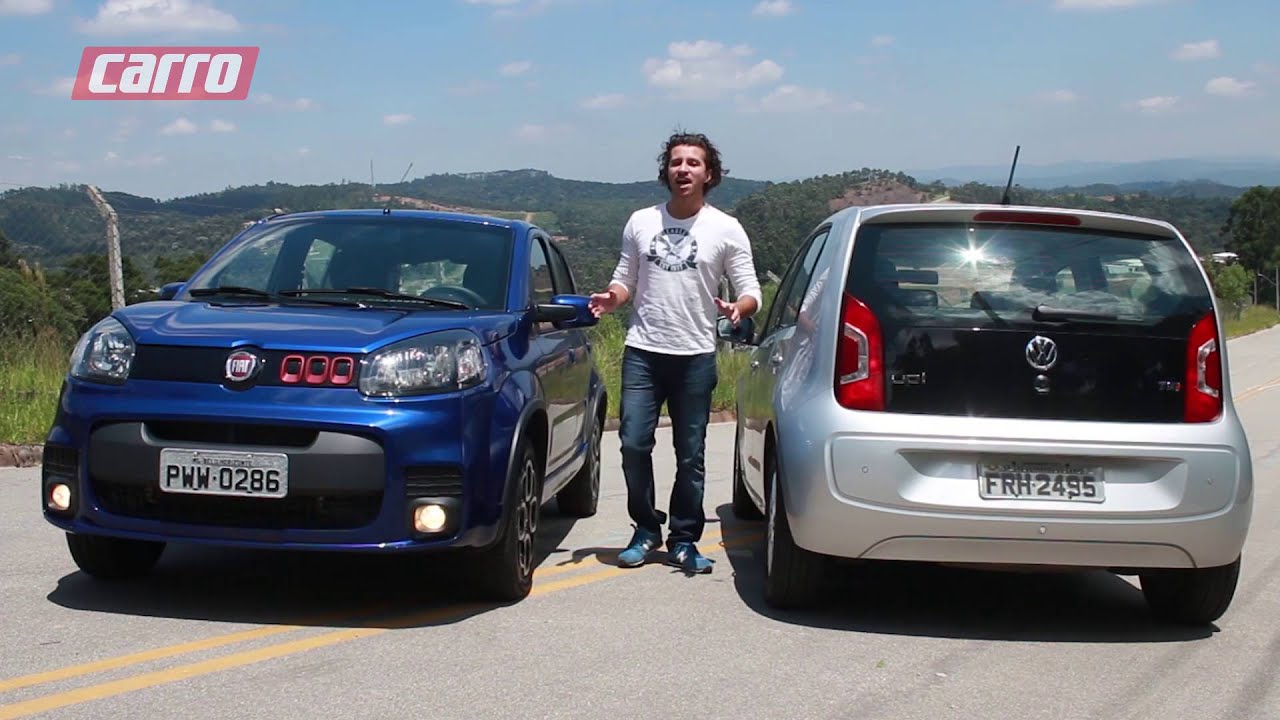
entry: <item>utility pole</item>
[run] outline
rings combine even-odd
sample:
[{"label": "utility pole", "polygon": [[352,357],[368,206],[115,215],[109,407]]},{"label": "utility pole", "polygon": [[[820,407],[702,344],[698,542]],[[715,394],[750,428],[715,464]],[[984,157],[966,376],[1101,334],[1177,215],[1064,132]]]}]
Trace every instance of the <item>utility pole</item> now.
[{"label": "utility pole", "polygon": [[122,265],[118,224],[118,216],[112,207],[103,197],[97,188],[88,184],[87,189],[90,197],[105,221],[107,229],[108,271],[111,302],[114,311],[125,306],[122,276]]}]

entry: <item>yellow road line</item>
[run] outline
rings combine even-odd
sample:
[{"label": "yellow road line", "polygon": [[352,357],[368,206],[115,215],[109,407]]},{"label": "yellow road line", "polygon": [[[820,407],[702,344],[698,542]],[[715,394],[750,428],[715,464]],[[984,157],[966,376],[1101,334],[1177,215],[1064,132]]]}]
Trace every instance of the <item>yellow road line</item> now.
[{"label": "yellow road line", "polygon": [[[443,608],[392,618],[376,627],[345,629],[180,666],[156,671],[0,706],[0,720],[9,720],[183,680],[385,633],[392,629],[405,628],[462,617],[491,605],[466,605]],[[24,679],[48,676],[52,679],[62,679],[99,670],[116,669],[132,663],[119,664],[123,660],[151,655],[145,659],[156,659],[294,630],[303,626],[282,626],[246,632],[176,646],[14,679],[6,683],[14,683]],[[626,574],[629,570],[610,566],[605,569],[535,586],[530,595],[544,595]],[[728,541],[715,543],[718,533],[707,533],[702,542],[707,546],[703,554],[710,555],[759,539],[757,534],[735,537]],[[75,673],[71,671],[88,667],[96,669]],[[13,686],[24,687],[33,683]]]},{"label": "yellow road line", "polygon": [[1240,394],[1233,397],[1233,401],[1238,403],[1253,397],[1269,389],[1280,387],[1280,376],[1262,384],[1251,387]]}]

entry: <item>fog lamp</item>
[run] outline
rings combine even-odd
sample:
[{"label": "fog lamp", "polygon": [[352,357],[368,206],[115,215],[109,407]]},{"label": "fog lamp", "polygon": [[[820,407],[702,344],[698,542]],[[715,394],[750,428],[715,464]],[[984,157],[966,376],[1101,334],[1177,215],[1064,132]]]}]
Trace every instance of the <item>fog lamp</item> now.
[{"label": "fog lamp", "polygon": [[440,531],[445,527],[447,520],[447,514],[445,508],[436,504],[421,505],[415,509],[413,519],[415,530],[424,533],[432,533]]},{"label": "fog lamp", "polygon": [[70,486],[64,483],[55,483],[50,486],[48,502],[50,508],[57,511],[64,512],[70,508],[72,492]]}]

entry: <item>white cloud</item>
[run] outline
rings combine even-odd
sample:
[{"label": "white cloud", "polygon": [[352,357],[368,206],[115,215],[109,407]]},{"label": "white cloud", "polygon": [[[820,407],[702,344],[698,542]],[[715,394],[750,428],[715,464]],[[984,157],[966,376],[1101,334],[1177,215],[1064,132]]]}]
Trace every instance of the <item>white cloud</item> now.
[{"label": "white cloud", "polygon": [[530,123],[522,125],[514,132],[516,139],[528,142],[542,142],[569,135],[573,132],[571,127],[562,124],[552,125]]},{"label": "white cloud", "polygon": [[1043,92],[1037,95],[1038,99],[1044,102],[1052,104],[1071,104],[1076,102],[1080,99],[1078,95],[1070,90],[1060,89]]},{"label": "white cloud", "polygon": [[1145,5],[1150,5],[1164,2],[1164,0],[1054,0],[1054,8],[1061,10],[1108,10],[1127,9]]},{"label": "white cloud", "polygon": [[29,16],[42,14],[51,11],[53,7],[53,0],[0,0],[0,16],[9,15],[20,15]]},{"label": "white cloud", "polygon": [[36,94],[52,96],[70,97],[75,83],[75,77],[64,77],[55,80],[34,90]]},{"label": "white cloud", "polygon": [[666,89],[678,95],[711,99],[726,91],[745,89],[777,82],[783,75],[783,68],[772,60],[766,59],[750,65],[747,59],[755,53],[749,47],[742,45],[727,47],[721,43],[707,40],[692,42],[674,42],[668,45],[668,58],[647,58],[643,65],[643,71],[650,85]]},{"label": "white cloud", "polygon": [[475,5],[501,7],[519,4],[522,0],[465,0],[467,4]]},{"label": "white cloud", "polygon": [[856,112],[865,110],[865,105],[861,102],[844,100],[827,89],[790,85],[781,85],[757,100],[740,99],[739,108],[745,112],[766,112],[775,113],[798,112],[810,112],[818,110],[825,110],[835,112]]},{"label": "white cloud", "polygon": [[16,53],[9,53],[0,55],[0,66],[16,65],[21,63],[22,60],[22,56]]},{"label": "white cloud", "polygon": [[582,108],[590,110],[600,110],[615,109],[623,106],[626,101],[625,95],[618,93],[607,93],[598,95],[582,100],[580,104]]},{"label": "white cloud", "polygon": [[1178,96],[1153,96],[1137,101],[1136,106],[1142,111],[1151,114],[1159,114],[1173,109],[1180,100]]},{"label": "white cloud", "polygon": [[1249,81],[1242,81],[1229,77],[1217,77],[1207,82],[1204,90],[1210,94],[1226,97],[1243,97],[1256,83]]},{"label": "white cloud", "polygon": [[406,124],[410,122],[414,119],[412,115],[405,113],[397,113],[393,114],[384,115],[383,120],[384,125],[393,126]]},{"label": "white cloud", "polygon": [[532,62],[527,60],[523,60],[504,64],[499,69],[499,73],[505,77],[514,77],[522,75],[528,72],[532,67]]},{"label": "white cloud", "polygon": [[780,17],[790,15],[796,10],[789,0],[763,0],[756,4],[752,11],[753,15],[759,16]]},{"label": "white cloud", "polygon": [[871,40],[871,45],[874,47],[886,47],[895,43],[895,37],[888,35],[876,35]]},{"label": "white cloud", "polygon": [[227,133],[234,132],[237,128],[235,124],[221,119],[214,119],[210,124],[211,131],[219,133]]},{"label": "white cloud", "polygon": [[81,32],[108,35],[143,32],[201,31],[216,32],[233,32],[241,29],[241,25],[234,16],[200,0],[106,0],[99,8],[96,16],[91,20],[78,22]]},{"label": "white cloud", "polygon": [[549,9],[552,5],[566,0],[530,0],[526,2],[522,0],[466,0],[467,4],[492,8],[492,17],[500,19],[508,19],[533,16],[544,12]]},{"label": "white cloud", "polygon": [[1206,41],[1184,43],[1178,49],[1171,53],[1171,59],[1187,61],[1218,58],[1222,55],[1217,39],[1204,40]]},{"label": "white cloud", "polygon": [[30,160],[30,158],[26,156],[15,154],[11,154],[6,156],[7,160],[18,162],[26,162]]},{"label": "white cloud", "polygon": [[127,160],[124,164],[130,167],[153,167],[167,164],[167,156],[156,154],[147,154]]},{"label": "white cloud", "polygon": [[112,162],[119,159],[119,154],[114,151],[108,151],[105,155],[103,159],[106,162]]},{"label": "white cloud", "polygon": [[160,132],[165,135],[182,135],[193,134],[197,132],[198,128],[196,124],[185,118],[179,118],[172,123],[162,128]]},{"label": "white cloud", "polygon": [[287,110],[302,111],[313,109],[315,105],[313,100],[309,98],[303,97],[291,99],[277,98],[268,93],[255,93],[249,97],[255,104]]},{"label": "white cloud", "polygon": [[312,151],[310,147],[306,146],[298,148],[297,153],[300,157],[305,157],[310,155]]}]

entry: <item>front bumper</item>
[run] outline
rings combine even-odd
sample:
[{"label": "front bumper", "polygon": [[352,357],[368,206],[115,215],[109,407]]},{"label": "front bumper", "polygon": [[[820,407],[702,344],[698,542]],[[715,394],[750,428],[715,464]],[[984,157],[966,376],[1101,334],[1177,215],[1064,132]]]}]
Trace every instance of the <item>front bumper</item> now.
[{"label": "front bumper", "polygon": [[[1212,426],[1164,426],[1010,421],[975,418],[927,418],[864,413],[818,411],[800,420],[779,422],[787,508],[793,534],[800,547],[828,555],[848,558],[1017,565],[1049,565],[1111,568],[1206,567],[1228,564],[1238,557],[1248,531],[1252,509],[1252,472],[1247,441],[1234,415]],[[1009,459],[1055,461],[1104,469],[1106,501],[1084,502],[1059,499],[991,499],[980,496],[978,466],[985,461]],[[813,437],[823,417],[830,419],[817,442],[787,441],[804,431]]]},{"label": "front bumper", "polygon": [[[486,385],[458,393],[397,400],[370,400],[352,389],[260,387],[239,392],[210,384],[134,380],[119,388],[68,380],[46,445],[45,498],[50,483],[71,481],[74,502],[64,514],[44,507],[45,518],[66,531],[149,540],[255,547],[364,551],[413,551],[488,545],[495,537],[516,413]],[[161,451],[166,448],[276,453],[287,457],[288,491],[285,497],[233,497],[165,491],[161,481]],[[413,507],[430,501],[448,508],[450,521],[441,532],[423,535],[412,530]]]}]

